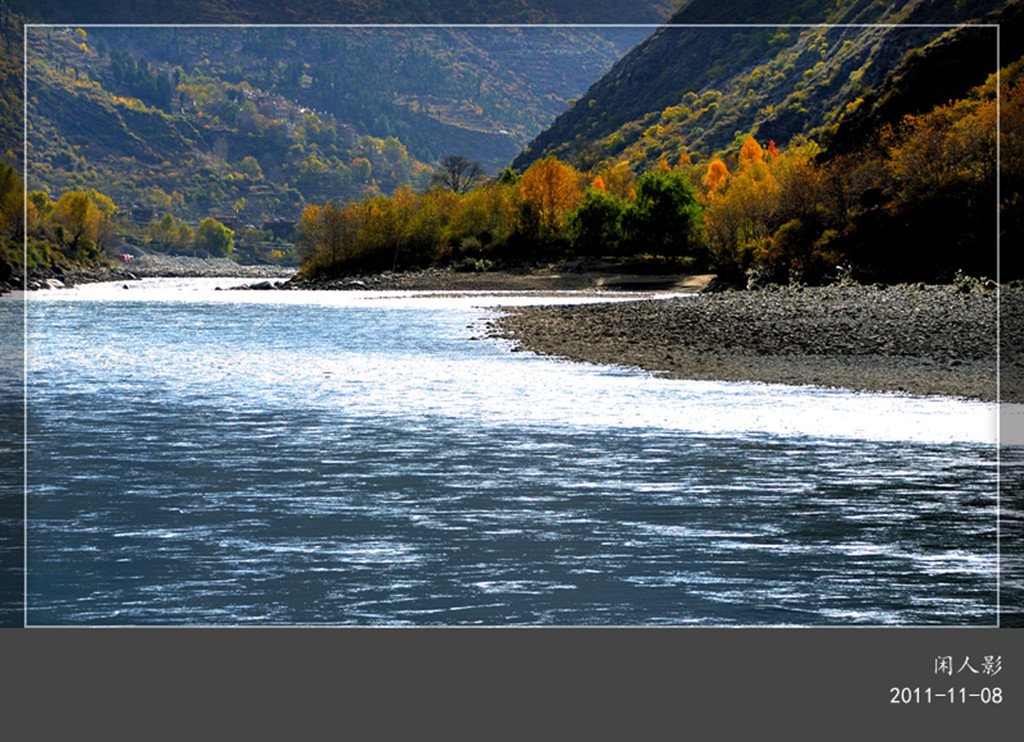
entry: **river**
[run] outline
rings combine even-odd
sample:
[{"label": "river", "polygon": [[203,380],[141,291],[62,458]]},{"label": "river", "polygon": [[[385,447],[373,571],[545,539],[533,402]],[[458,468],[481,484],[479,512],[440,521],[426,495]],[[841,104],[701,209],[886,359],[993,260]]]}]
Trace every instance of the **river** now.
[{"label": "river", "polygon": [[635,370],[575,364],[513,351],[510,342],[489,336],[486,323],[504,305],[595,300],[595,295],[463,295],[348,292],[221,291],[230,280],[149,279],[129,285],[99,284],[32,293],[25,303],[27,334],[26,625],[512,625],[711,626],[996,625],[998,605],[996,406],[982,402],[775,385],[666,380]]}]

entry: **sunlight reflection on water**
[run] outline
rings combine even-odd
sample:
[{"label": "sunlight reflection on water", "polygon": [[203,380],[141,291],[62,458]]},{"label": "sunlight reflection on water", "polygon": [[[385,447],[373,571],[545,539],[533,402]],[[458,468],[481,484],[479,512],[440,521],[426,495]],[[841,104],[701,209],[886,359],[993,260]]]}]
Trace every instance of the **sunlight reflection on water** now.
[{"label": "sunlight reflection on water", "polygon": [[30,435],[30,613],[33,624],[100,623],[726,624],[937,623],[991,625],[994,621],[995,407],[981,402],[776,385],[667,380],[634,370],[578,365],[510,351],[508,341],[481,338],[492,312],[511,304],[632,299],[636,296],[216,291],[232,282],[163,279],[130,285],[97,285],[34,294],[28,303]]}]

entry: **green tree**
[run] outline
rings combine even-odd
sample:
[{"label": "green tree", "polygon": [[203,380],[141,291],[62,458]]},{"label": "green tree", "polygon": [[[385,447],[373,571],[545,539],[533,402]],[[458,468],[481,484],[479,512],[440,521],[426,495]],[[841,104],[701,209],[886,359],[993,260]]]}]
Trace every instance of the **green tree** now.
[{"label": "green tree", "polygon": [[19,239],[23,233],[24,225],[24,210],[23,206],[24,190],[22,181],[16,170],[0,160],[0,233],[15,239]]},{"label": "green tree", "polygon": [[223,257],[229,255],[234,249],[233,231],[212,217],[207,217],[201,221],[194,235],[193,242],[195,249],[204,251],[211,256]]},{"label": "green tree", "polygon": [[152,222],[147,229],[147,234],[152,241],[159,244],[165,249],[183,251],[190,248],[194,232],[183,221],[179,221],[172,214],[165,214],[160,220]]},{"label": "green tree", "polygon": [[584,194],[577,209],[568,216],[567,225],[574,252],[581,255],[599,256],[618,252],[621,236],[619,221],[623,211],[623,201],[599,189],[591,189]]},{"label": "green tree", "polygon": [[623,233],[630,249],[636,252],[646,252],[668,256],[693,256],[699,245],[698,227],[701,217],[695,189],[683,172],[657,170],[645,174],[636,181],[636,195],[634,201],[625,208],[622,217]]}]

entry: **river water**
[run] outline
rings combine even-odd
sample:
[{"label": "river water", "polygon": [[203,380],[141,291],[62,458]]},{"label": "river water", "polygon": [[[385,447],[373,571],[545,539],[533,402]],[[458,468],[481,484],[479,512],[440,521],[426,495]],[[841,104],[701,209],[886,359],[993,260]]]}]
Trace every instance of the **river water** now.
[{"label": "river water", "polygon": [[998,598],[996,408],[988,403],[805,387],[667,380],[634,370],[574,364],[514,351],[508,341],[487,337],[486,321],[505,304],[594,300],[594,295],[463,295],[344,292],[218,291],[231,280],[155,280],[35,292],[26,300],[28,425],[25,623],[29,625],[771,625],[997,625]]}]

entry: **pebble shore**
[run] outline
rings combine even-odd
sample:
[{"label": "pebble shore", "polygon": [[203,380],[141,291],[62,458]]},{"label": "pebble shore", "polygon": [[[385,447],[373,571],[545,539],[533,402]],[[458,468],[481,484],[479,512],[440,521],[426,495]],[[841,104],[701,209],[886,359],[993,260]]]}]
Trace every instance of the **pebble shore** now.
[{"label": "pebble shore", "polygon": [[[814,385],[860,390],[958,397],[993,401],[1024,402],[1024,356],[1020,348],[1024,333],[1024,289],[1016,288],[960,293],[950,286],[841,286],[712,292],[677,298],[608,304],[512,308],[494,322],[496,332],[517,341],[521,349],[583,362],[634,367],[676,378]],[[997,354],[997,337],[1001,342],[1001,359]],[[997,334],[997,315],[1002,323]]]}]

